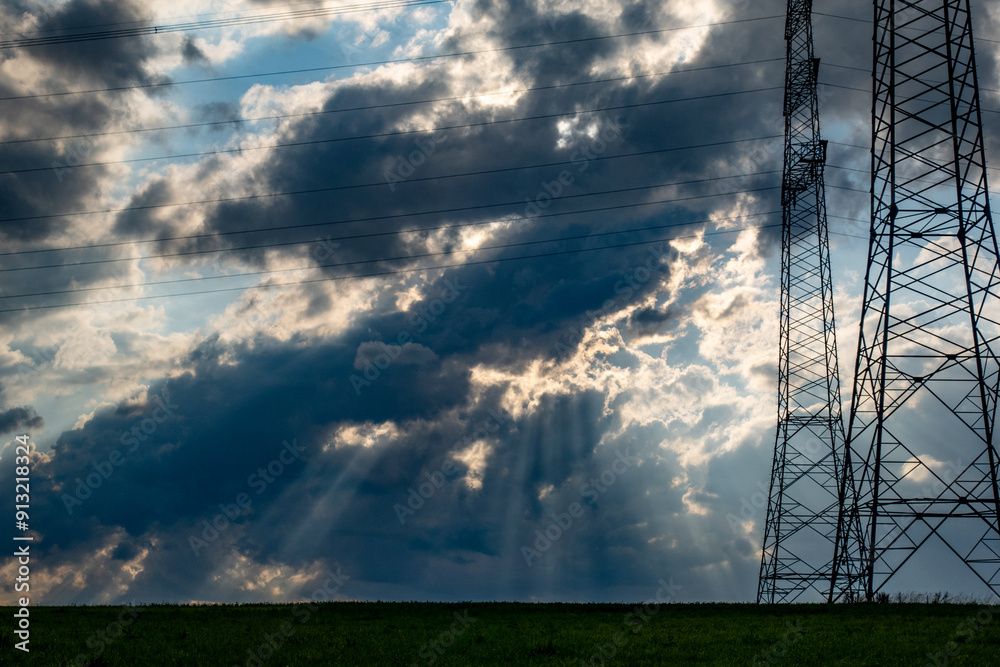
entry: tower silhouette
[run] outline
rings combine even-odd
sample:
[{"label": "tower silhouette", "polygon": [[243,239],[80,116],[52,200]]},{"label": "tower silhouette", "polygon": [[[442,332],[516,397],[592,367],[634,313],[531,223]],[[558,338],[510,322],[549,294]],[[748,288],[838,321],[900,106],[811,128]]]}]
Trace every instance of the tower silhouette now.
[{"label": "tower silhouette", "polygon": [[787,55],[784,103],[785,137],[782,200],[783,204],[778,418],[757,599],[763,603],[803,601],[829,598],[833,576],[840,503],[845,438],[842,419],[824,184],[827,143],[820,136],[817,84],[819,62],[814,55],[811,0],[788,0],[785,35]]},{"label": "tower silhouette", "polygon": [[[991,590],[1000,596],[1000,500],[994,427],[1000,369],[997,352],[1000,329],[1000,280],[997,243],[989,206],[973,36],[969,0],[875,0],[871,234],[852,401],[850,410],[846,467],[858,493],[842,497],[835,581],[839,600],[858,592],[871,599],[895,577],[901,587],[910,588],[922,577],[941,572],[944,554],[950,554]],[[922,562],[918,550],[932,558]]]}]

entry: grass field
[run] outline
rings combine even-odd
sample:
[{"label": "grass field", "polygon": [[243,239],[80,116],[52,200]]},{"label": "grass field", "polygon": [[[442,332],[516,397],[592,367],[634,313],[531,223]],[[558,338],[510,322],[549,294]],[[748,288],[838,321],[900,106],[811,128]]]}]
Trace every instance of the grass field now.
[{"label": "grass field", "polygon": [[1,664],[126,666],[139,665],[266,665],[270,666],[365,665],[846,665],[858,666],[1000,665],[1000,607],[969,604],[917,604],[821,605],[673,604],[645,609],[633,605],[477,603],[336,603],[319,604],[218,606],[40,607],[30,608],[30,654],[14,648],[11,618],[15,608],[2,608],[7,627],[0,639]]}]

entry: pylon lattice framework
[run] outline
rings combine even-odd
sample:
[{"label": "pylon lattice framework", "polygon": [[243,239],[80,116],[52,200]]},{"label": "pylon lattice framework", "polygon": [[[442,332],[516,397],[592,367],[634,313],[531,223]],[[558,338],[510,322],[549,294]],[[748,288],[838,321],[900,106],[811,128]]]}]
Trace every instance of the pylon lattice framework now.
[{"label": "pylon lattice framework", "polygon": [[[861,534],[844,531],[837,566],[842,591],[860,591],[871,599],[899,574],[919,549],[952,552],[990,589],[1000,596],[1000,500],[994,426],[1000,370],[997,354],[1000,314],[997,242],[990,214],[969,0],[875,0],[871,237],[849,429],[847,460],[858,495],[843,502],[842,522],[860,522]],[[940,561],[927,564],[941,572]]]},{"label": "pylon lattice framework", "polygon": [[782,188],[783,217],[778,421],[758,589],[758,603],[791,602],[800,599],[828,598],[833,577],[834,550],[837,543],[838,514],[844,442],[829,254],[824,184],[826,142],[820,139],[817,86],[819,62],[814,56],[811,0],[789,0],[786,23],[787,61],[784,105],[785,131],[784,168]]}]

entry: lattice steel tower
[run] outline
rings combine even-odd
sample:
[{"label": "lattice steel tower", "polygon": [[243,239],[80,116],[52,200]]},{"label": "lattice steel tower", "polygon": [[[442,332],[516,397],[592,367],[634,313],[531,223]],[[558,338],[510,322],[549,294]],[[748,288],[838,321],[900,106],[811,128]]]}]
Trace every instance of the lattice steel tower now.
[{"label": "lattice steel tower", "polygon": [[834,554],[837,537],[841,463],[845,440],[842,420],[824,186],[826,143],[820,139],[817,86],[819,62],[814,56],[811,0],[788,0],[786,24],[787,60],[784,104],[785,138],[782,202],[783,210],[778,420],[757,600],[766,603],[828,599],[833,575]]},{"label": "lattice steel tower", "polygon": [[857,497],[844,503],[843,517],[860,519],[864,538],[847,543],[837,569],[859,568],[860,579],[844,587],[874,597],[894,578],[904,589],[927,580],[942,581],[945,554],[960,561],[991,590],[1000,596],[1000,500],[994,427],[1000,369],[997,356],[1000,283],[997,242],[990,214],[969,0],[875,0],[871,237],[848,444]]}]

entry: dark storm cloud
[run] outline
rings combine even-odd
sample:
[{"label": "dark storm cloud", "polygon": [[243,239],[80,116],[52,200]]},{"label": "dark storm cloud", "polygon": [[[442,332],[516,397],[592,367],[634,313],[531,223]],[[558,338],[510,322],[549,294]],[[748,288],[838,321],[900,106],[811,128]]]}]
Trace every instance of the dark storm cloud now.
[{"label": "dark storm cloud", "polygon": [[[177,200],[178,193],[171,182],[166,180],[158,180],[150,183],[140,191],[133,196],[131,205],[142,210],[128,211],[120,214],[115,226],[115,232],[121,234],[126,232],[135,225],[145,225],[151,210],[157,211],[159,207]],[[171,226],[171,222],[159,224],[156,235],[162,237],[172,236],[176,234],[175,228]],[[144,236],[148,236],[150,231],[143,227]],[[153,215],[160,215],[159,211]],[[174,219],[179,221],[179,217]]]},{"label": "dark storm cloud", "polygon": [[[63,217],[55,214],[85,210],[109,185],[107,167],[66,168],[73,165],[98,161],[112,140],[107,137],[82,137],[60,141],[0,143],[0,171],[23,169],[42,169],[28,173],[0,174],[0,236],[7,251],[42,247],[75,226],[93,224],[93,216]],[[156,52],[155,42],[145,38],[127,38],[7,50],[0,57],[21,59],[43,73],[27,88],[17,81],[0,79],[0,98],[98,88],[140,85],[162,80],[148,73],[148,61]],[[3,101],[4,112],[0,127],[0,140],[6,141],[100,133],[127,119],[119,101],[121,93],[29,97]],[[147,15],[140,3],[105,0],[73,0],[46,14],[37,3],[21,3],[0,11],[8,16],[27,14],[38,16],[38,30],[64,31],[73,28],[136,21]],[[52,270],[5,274],[3,294],[19,294],[65,288],[72,278],[80,285],[115,275],[113,264],[68,271]],[[4,300],[5,308],[42,303],[38,300]],[[38,263],[37,257],[8,259],[13,267]]]},{"label": "dark storm cloud", "polygon": [[[525,95],[513,109],[472,112],[456,102],[435,104],[436,125],[451,125],[610,106],[623,109],[579,116],[577,132],[562,149],[556,119],[498,124],[457,130],[336,142],[327,139],[389,132],[423,117],[427,105],[392,106],[356,112],[320,114],[295,122],[277,140],[299,146],[275,151],[266,164],[249,176],[258,192],[308,191],[335,188],[339,191],[224,203],[209,211],[206,232],[222,233],[305,222],[338,221],[324,230],[253,234],[254,243],[312,239],[318,233],[328,234],[340,244],[325,263],[358,262],[423,253],[437,247],[426,234],[347,239],[352,235],[433,225],[489,221],[505,215],[541,215],[667,198],[697,197],[683,204],[541,218],[514,227],[493,242],[540,240],[704,217],[719,206],[736,201],[725,192],[773,186],[777,176],[760,176],[600,197],[571,197],[583,193],[730,175],[754,144],[731,144],[631,158],[607,159],[619,154],[731,141],[780,133],[780,90],[651,106],[632,106],[654,100],[670,100],[780,85],[780,64],[747,66],[610,84],[573,87]],[[465,347],[500,340],[551,347],[554,341],[535,338],[539,334],[557,332],[616,295],[615,286],[643,251],[632,248],[465,269],[454,272],[476,298],[449,315],[450,338]],[[604,59],[628,56],[629,40],[596,40],[547,49],[524,49],[503,53],[525,86],[543,86],[583,80]],[[495,19],[484,30],[506,44],[515,45],[604,34],[610,29],[576,13],[560,17],[555,31],[531,3],[479,3],[476,10]],[[363,79],[343,84],[323,105],[330,110],[453,96],[468,92],[453,85],[449,62],[424,65],[419,84],[368,83]],[[762,55],[760,45],[781,38],[781,22],[772,20],[746,26],[716,28],[709,42],[720,46],[684,60],[684,68],[703,67],[782,54],[780,47]],[[127,237],[170,234],[172,216],[187,215],[183,208],[171,212],[136,210],[119,216],[116,229]],[[672,232],[661,230],[583,242],[541,244],[494,252],[496,258],[510,257],[665,237]],[[453,214],[355,222],[351,220],[507,202],[514,204]],[[365,273],[434,263],[430,260],[359,263],[349,270]],[[565,165],[434,180],[427,177],[564,161]],[[747,171],[772,170],[780,161],[780,151],[760,151]],[[641,27],[651,11],[633,5],[620,31]],[[276,251],[251,250],[234,255],[262,267]],[[294,245],[277,251],[308,265],[310,255]],[[473,48],[460,34],[441,47],[442,52]],[[199,239],[172,243],[178,251],[200,249],[209,241]],[[229,235],[210,243],[245,244],[247,236]],[[228,167],[224,161],[204,163],[203,175]],[[135,195],[130,205],[146,206],[152,189]],[[583,133],[594,122],[602,133],[596,140]],[[443,232],[453,245],[460,232]],[[328,268],[328,276],[344,274],[345,269]],[[388,171],[402,177],[387,183]],[[761,194],[774,205],[774,192]],[[551,205],[549,192],[560,191]],[[433,261],[454,262],[457,256]],[[561,174],[572,180],[560,185]]]},{"label": "dark storm cloud", "polygon": [[641,308],[633,313],[628,324],[629,330],[639,335],[653,335],[671,331],[681,320],[686,313],[684,309],[673,307],[663,309],[655,308]]},{"label": "dark storm cloud", "polygon": [[[253,350],[240,350],[240,365],[219,364],[220,346],[210,341],[198,352],[195,372],[151,388],[148,401],[99,411],[83,428],[62,434],[49,463],[36,464],[33,474],[42,498],[35,521],[46,527],[45,560],[54,569],[111,540],[111,562],[89,570],[83,590],[62,586],[48,600],[85,602],[108,585],[120,563],[150,549],[142,571],[122,599],[255,599],[213,580],[235,551],[261,567],[279,563],[305,570],[314,562],[338,563],[358,582],[352,596],[397,596],[412,586],[435,598],[530,598],[546,579],[553,588],[541,593],[566,596],[582,578],[613,586],[637,585],[698,559],[688,548],[647,556],[642,547],[660,529],[691,544],[686,528],[648,520],[652,507],[680,512],[682,489],[666,489],[661,481],[676,474],[677,465],[661,455],[653,463],[649,429],[635,426],[598,447],[602,434],[618,426],[616,417],[603,415],[600,392],[545,398],[538,411],[517,420],[497,407],[495,394],[471,401],[460,364],[387,374],[380,382],[386,388],[361,401],[339,378],[351,364],[350,350],[343,346],[319,346],[304,350],[260,340]],[[407,504],[411,489],[427,481],[450,457],[484,436],[495,450],[478,474],[483,488],[473,493],[465,485],[469,469],[460,461],[431,498],[403,521],[395,506]],[[372,448],[347,446],[322,452],[330,426],[394,419],[404,432]],[[521,549],[574,502],[586,509],[569,530],[529,566]],[[253,497],[252,514],[236,520],[194,553],[190,537],[204,537],[205,524],[243,491]],[[258,495],[248,485],[248,475],[279,457],[283,443],[294,440],[303,452]],[[68,513],[64,504],[85,479],[95,479],[106,477]],[[477,575],[487,562],[504,574],[488,582]],[[435,577],[442,566],[455,569],[447,582]],[[584,599],[597,594],[579,590],[570,597]],[[130,452],[137,433],[146,437]],[[404,393],[406,400],[391,402],[393,395]],[[548,486],[557,491],[539,498]]]},{"label": "dark storm cloud", "polygon": [[[151,389],[146,403],[128,404],[99,411],[84,429],[64,433],[54,447],[52,474],[57,481],[64,474],[81,474],[90,462],[107,459],[113,449],[129,450],[130,460],[123,469],[139,484],[148,474],[160,478],[159,483],[174,490],[163,494],[171,499],[150,513],[118,505],[115,499],[140,489],[119,488],[88,502],[96,515],[103,515],[133,531],[143,529],[148,521],[160,521],[208,506],[220,490],[225,495],[230,489],[213,481],[220,471],[232,471],[235,460],[255,461],[280,447],[281,440],[294,437],[285,431],[290,428],[315,451],[326,425],[347,418],[360,421],[427,417],[464,398],[464,371],[453,365],[424,363],[419,374],[402,365],[370,391],[371,400],[362,400],[345,380],[353,365],[354,350],[343,346],[323,347],[301,358],[293,349],[261,341],[259,350],[251,356],[246,349],[226,350],[244,359],[237,369],[218,364],[223,348],[210,339],[190,356],[195,372]],[[393,398],[401,388],[419,382],[421,400]],[[132,428],[154,416],[153,434],[145,439]],[[181,474],[191,464],[185,459],[198,449],[200,464]],[[78,540],[78,531],[61,531],[60,539]],[[173,405],[168,418],[160,420],[163,404]],[[270,419],[270,415],[284,415],[288,418]],[[175,473],[156,474],[157,468]],[[253,414],[267,418],[248,419]]]},{"label": "dark storm cloud", "polygon": [[[31,56],[48,65],[69,83],[83,84],[130,85],[163,81],[153,77],[146,71],[145,62],[156,51],[152,41],[141,39],[125,38],[49,46],[30,49]],[[45,15],[39,26],[39,30],[59,33],[78,32],[83,28],[148,20],[148,14],[140,3],[105,0],[73,0],[59,6],[56,11]]]},{"label": "dark storm cloud", "polygon": [[0,413],[0,435],[27,429],[38,429],[44,425],[44,420],[41,416],[37,414],[34,408],[28,406],[11,408]]},{"label": "dark storm cloud", "polygon": [[[345,379],[352,370],[354,350],[341,345],[316,348],[303,357],[295,349],[259,341],[254,352],[228,349],[243,361],[236,367],[218,364],[222,347],[209,340],[192,355],[193,373],[151,388],[147,402],[98,411],[84,428],[64,433],[53,448],[51,463],[35,467],[34,477],[56,495],[38,519],[51,528],[52,548],[70,551],[87,547],[122,529],[130,543],[178,524],[176,542],[168,550],[178,566],[191,567],[207,576],[215,559],[226,554],[222,548],[200,560],[189,551],[187,536],[202,515],[210,518],[220,504],[247,490],[247,475],[278,456],[284,441],[296,440],[304,449],[302,466],[291,466],[260,503],[279,496],[284,488],[301,483],[311,493],[317,485],[307,479],[313,466],[320,466],[320,473],[347,469],[352,453],[334,453],[326,457],[320,452],[329,425],[344,421],[429,419],[466,399],[466,370],[453,363],[423,363],[419,369],[401,363],[362,399]],[[190,595],[195,598],[198,581],[191,580]],[[406,451],[406,442],[396,445]]]},{"label": "dark storm cloud", "polygon": [[[520,598],[599,599],[605,586],[635,589],[677,572],[691,599],[752,597],[753,547],[727,525],[724,515],[754,489],[747,461],[769,463],[752,435],[688,484],[671,482],[685,471],[669,446],[733,418],[727,407],[705,412],[700,423],[624,424],[603,391],[538,396],[539,405],[515,420],[499,408],[505,383],[497,380],[483,395],[472,395],[472,369],[483,366],[517,374],[538,359],[551,360],[580,343],[580,328],[657,290],[675,253],[661,244],[450,269],[434,277],[420,300],[398,313],[390,289],[376,297],[377,306],[333,342],[259,340],[232,347],[212,337],[178,364],[191,372],[153,385],[146,403],[99,410],[84,426],[60,435],[51,461],[36,468],[42,495],[39,522],[47,528],[44,559],[53,567],[75,563],[110,539],[122,539],[107,570],[94,574],[82,592],[65,587],[53,593],[53,601],[89,601],[107,585],[121,561],[151,549],[125,599],[247,599],[232,582],[213,579],[235,553],[257,566],[341,562],[360,587],[347,595],[463,599]],[[345,223],[329,228],[334,237],[412,226],[484,221],[526,211],[526,200],[542,202],[566,169],[574,178],[542,213],[775,186],[777,174],[592,200],[566,195],[780,168],[781,150],[762,150],[743,168],[750,145],[741,144],[446,180],[416,181],[419,177],[567,160],[586,146],[598,157],[776,134],[781,132],[781,90],[644,107],[632,104],[781,85],[781,63],[532,93],[511,109],[470,113],[455,103],[437,106],[442,126],[610,105],[630,108],[580,117],[580,124],[622,128],[599,149],[580,133],[561,149],[554,119],[449,131],[430,145],[428,134],[315,144],[279,151],[249,178],[263,191],[303,190],[373,182],[377,187],[220,205],[209,211],[205,233],[374,216],[505,202],[509,207],[383,222]],[[697,199],[682,204],[536,219],[500,235],[498,242],[520,242],[700,219],[735,199]],[[603,40],[557,49],[511,51],[514,70],[527,87],[585,80],[602,59],[627,53],[630,41]],[[610,31],[577,13],[556,17],[555,28],[528,3],[482,2],[478,10],[501,21],[493,30],[507,45],[572,38]],[[421,116],[423,107],[400,106],[310,117],[293,124],[278,140],[300,142],[390,131]],[[684,67],[702,67],[783,55],[781,20],[714,29],[707,48],[685,59]],[[346,83],[323,104],[326,110],[458,95],[446,65],[426,65],[419,85]],[[248,475],[275,458],[292,438],[306,451],[254,501],[253,509],[195,556],[188,540],[248,486]],[[468,444],[463,439],[491,419],[491,454],[478,474],[483,489],[473,492],[465,485],[474,473],[465,464],[404,524],[393,507]],[[156,396],[177,406],[92,495],[67,514],[62,498],[112,456],[157,409]],[[331,263],[425,252],[434,245],[428,237],[340,240]],[[333,428],[391,421],[402,431],[371,447],[349,446],[322,451]],[[121,214],[116,229],[126,238],[171,235],[183,210]],[[583,502],[585,513],[529,567],[521,550],[574,502]],[[661,231],[493,251],[498,259],[668,236]],[[668,327],[681,313],[646,304],[631,317],[631,330],[647,336]],[[590,503],[581,491],[614,465],[618,451],[635,461]],[[176,184],[163,178],[133,196],[132,206],[161,203],[179,196]],[[743,586],[715,591],[697,583],[699,571],[728,567]],[[651,3],[634,3],[626,10],[620,31],[644,28],[658,15]],[[427,154],[411,175],[390,187],[384,174],[421,149]],[[391,343],[399,356],[359,389],[349,380],[378,363]],[[323,294],[308,304],[310,315],[331,311],[335,302]],[[310,234],[254,234],[254,242],[313,238]],[[225,159],[203,163],[201,178],[228,167]],[[689,380],[691,393],[712,390],[707,376]],[[239,259],[265,267],[264,254],[244,251]],[[471,45],[460,35],[441,50],[464,50]],[[713,510],[709,518],[691,516],[690,502]],[[382,262],[365,266],[366,271],[418,265]],[[636,355],[622,352],[615,365],[633,368]],[[778,196],[764,192],[762,210],[774,209]],[[194,239],[165,249],[203,249]],[[777,236],[764,236],[761,253],[774,249]],[[212,243],[244,244],[240,236],[224,236]],[[283,253],[310,262],[302,249]]]}]

